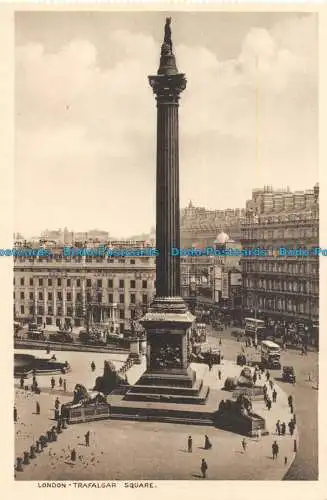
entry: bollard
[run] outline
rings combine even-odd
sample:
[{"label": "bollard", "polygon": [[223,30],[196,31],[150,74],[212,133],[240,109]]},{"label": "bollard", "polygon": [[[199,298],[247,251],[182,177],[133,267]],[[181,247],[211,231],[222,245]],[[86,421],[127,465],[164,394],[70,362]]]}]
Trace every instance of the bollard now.
[{"label": "bollard", "polygon": [[56,430],[57,434],[58,434],[62,433],[61,424],[62,426],[61,421],[62,420],[58,420],[58,422]]},{"label": "bollard", "polygon": [[23,459],[20,457],[18,457],[17,460],[16,471],[21,472],[23,471],[23,465],[22,467]]},{"label": "bollard", "polygon": [[40,447],[40,442],[38,439],[36,442],[36,453],[40,453],[42,451]]},{"label": "bollard", "polygon": [[24,454],[24,458],[23,462],[25,466],[26,465],[30,464],[29,456],[29,452],[26,452],[25,450]]},{"label": "bollard", "polygon": [[30,456],[29,454],[30,459],[32,459],[36,458],[35,451],[35,447],[32,445],[30,448]]},{"label": "bollard", "polygon": [[52,431],[47,431],[47,440],[48,442],[52,442]]},{"label": "bollard", "polygon": [[57,441],[57,435],[55,429],[54,431],[53,429],[51,434],[52,440],[53,442]]},{"label": "bollard", "polygon": [[297,441],[298,440],[294,439],[294,447],[293,450],[295,454],[297,451]]},{"label": "bollard", "polygon": [[67,429],[67,427],[66,420],[68,419],[62,418],[62,429]]},{"label": "bollard", "polygon": [[71,453],[71,459],[72,461],[76,461],[76,451],[74,448]]}]

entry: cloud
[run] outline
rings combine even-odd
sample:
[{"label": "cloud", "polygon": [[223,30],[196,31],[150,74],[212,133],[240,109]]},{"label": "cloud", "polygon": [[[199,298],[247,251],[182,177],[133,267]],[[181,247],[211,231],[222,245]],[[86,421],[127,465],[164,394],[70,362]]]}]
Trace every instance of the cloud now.
[{"label": "cloud", "polygon": [[[115,29],[106,39],[109,62],[105,68],[99,64],[98,49],[92,41],[81,38],[68,41],[55,53],[50,53],[40,44],[27,44],[16,49],[16,227],[23,231],[53,225],[85,229],[92,226],[102,226],[118,236],[144,231],[154,222],[156,107],[146,76],[157,71],[160,48],[151,36]],[[187,89],[182,96],[180,112],[182,204],[191,198],[201,204],[216,208],[243,206],[253,187],[260,182],[274,184],[282,176],[280,183],[309,188],[317,178],[317,55],[315,17],[308,16],[280,22],[271,29],[253,28],[245,36],[239,53],[231,60],[219,61],[214,47],[180,45],[175,48],[178,68],[186,74],[188,81]],[[39,213],[30,201],[41,197],[48,211]],[[260,149],[260,180],[256,163],[258,144]],[[79,201],[79,210],[69,208],[74,199]],[[55,193],[60,193],[63,201],[59,204]]]}]

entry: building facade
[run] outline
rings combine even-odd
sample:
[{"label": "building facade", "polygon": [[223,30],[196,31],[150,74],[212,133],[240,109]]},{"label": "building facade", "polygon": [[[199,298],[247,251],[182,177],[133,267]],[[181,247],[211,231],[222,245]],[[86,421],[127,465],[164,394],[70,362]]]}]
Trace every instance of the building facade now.
[{"label": "building facade", "polygon": [[[120,332],[130,328],[130,321],[135,313],[144,310],[152,299],[154,294],[155,272],[155,258],[144,256],[138,257],[74,256],[64,257],[62,246],[52,246],[52,256],[14,257],[14,311],[15,319],[20,321],[36,319],[38,324],[63,326],[67,324],[74,326],[85,326],[86,315],[92,306],[99,303],[99,311],[105,311],[109,320],[115,318]],[[142,242],[110,242],[110,248],[146,248],[149,244]]]},{"label": "building facade", "polygon": [[274,320],[282,320],[287,323],[300,322],[311,326],[319,321],[319,257],[311,254],[307,256],[298,256],[282,255],[278,248],[293,249],[311,249],[319,246],[319,188],[317,184],[312,190],[292,193],[288,190],[284,191],[273,191],[270,187],[263,190],[255,190],[252,200],[247,203],[248,211],[242,225],[242,246],[249,249],[260,248],[269,250],[266,256],[246,257],[241,258],[243,288],[243,306],[245,315],[264,317]]},{"label": "building facade", "polygon": [[234,241],[239,242],[241,237],[241,219],[245,214],[245,209],[208,210],[203,207],[194,207],[191,201],[188,206],[181,210],[181,246],[185,248],[190,248],[194,244],[200,244],[204,246],[211,246],[218,232],[222,231],[226,231]]}]

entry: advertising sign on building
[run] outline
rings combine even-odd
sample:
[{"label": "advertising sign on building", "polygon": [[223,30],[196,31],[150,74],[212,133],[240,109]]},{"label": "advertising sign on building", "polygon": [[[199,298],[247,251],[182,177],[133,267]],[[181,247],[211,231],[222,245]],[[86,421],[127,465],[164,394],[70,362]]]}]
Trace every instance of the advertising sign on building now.
[{"label": "advertising sign on building", "polygon": [[215,267],[215,292],[218,291],[222,291],[222,271],[220,267]]},{"label": "advertising sign on building", "polygon": [[227,272],[223,272],[222,275],[222,298],[229,298],[229,276]]},{"label": "advertising sign on building", "polygon": [[231,273],[231,286],[241,286],[242,282],[242,280],[241,273]]}]

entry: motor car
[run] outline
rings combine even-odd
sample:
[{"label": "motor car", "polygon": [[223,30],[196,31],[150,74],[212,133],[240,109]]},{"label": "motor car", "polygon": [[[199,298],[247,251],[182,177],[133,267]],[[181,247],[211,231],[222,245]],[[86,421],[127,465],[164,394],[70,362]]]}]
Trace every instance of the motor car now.
[{"label": "motor car", "polygon": [[294,367],[292,366],[285,366],[283,367],[282,376],[282,380],[286,382],[294,383],[296,378],[295,373]]}]

